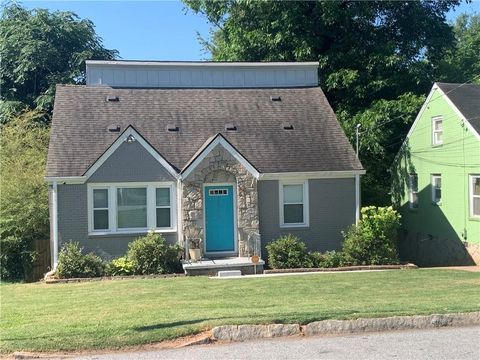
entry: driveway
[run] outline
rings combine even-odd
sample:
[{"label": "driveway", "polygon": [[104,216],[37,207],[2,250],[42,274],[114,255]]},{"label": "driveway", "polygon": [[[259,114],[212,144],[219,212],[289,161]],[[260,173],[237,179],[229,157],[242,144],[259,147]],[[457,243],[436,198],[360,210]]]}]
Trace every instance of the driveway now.
[{"label": "driveway", "polygon": [[447,359],[480,360],[480,327],[466,327],[464,328],[446,328],[430,330],[415,330],[342,336],[320,337],[307,337],[287,338],[238,343],[207,345],[165,350],[103,354],[75,358],[85,360],[105,360],[134,359],[140,360],[161,359],[175,360],[196,359],[208,360],[221,359],[263,359],[267,360],[294,359],[353,359],[360,360],[406,359],[410,360],[421,359],[432,359],[436,360]]}]

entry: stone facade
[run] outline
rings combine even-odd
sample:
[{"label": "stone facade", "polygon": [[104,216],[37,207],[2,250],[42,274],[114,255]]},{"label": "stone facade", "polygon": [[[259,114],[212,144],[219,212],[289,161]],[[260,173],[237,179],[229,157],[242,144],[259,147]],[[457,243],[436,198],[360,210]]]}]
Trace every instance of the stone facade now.
[{"label": "stone facade", "polygon": [[257,180],[221,145],[217,145],[184,181],[182,198],[183,218],[183,229],[186,239],[190,236],[204,239],[203,183],[232,183],[236,188],[236,197],[235,201],[237,218],[235,220],[237,227],[238,255],[242,257],[256,254],[260,252]]}]

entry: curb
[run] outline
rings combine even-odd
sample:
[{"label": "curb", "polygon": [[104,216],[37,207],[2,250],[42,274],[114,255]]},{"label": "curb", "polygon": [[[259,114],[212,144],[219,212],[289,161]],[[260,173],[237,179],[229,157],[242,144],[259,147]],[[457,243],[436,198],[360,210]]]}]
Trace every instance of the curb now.
[{"label": "curb", "polygon": [[421,316],[400,316],[381,318],[373,318],[349,320],[328,320],[312,322],[306,325],[294,324],[245,325],[227,325],[216,327],[212,329],[212,340],[217,341],[244,341],[289,336],[295,336],[302,335],[307,336],[341,334],[348,334],[370,332],[417,329],[425,329],[438,328],[450,326],[465,326],[480,325],[480,312],[473,312],[469,313],[439,314]]}]

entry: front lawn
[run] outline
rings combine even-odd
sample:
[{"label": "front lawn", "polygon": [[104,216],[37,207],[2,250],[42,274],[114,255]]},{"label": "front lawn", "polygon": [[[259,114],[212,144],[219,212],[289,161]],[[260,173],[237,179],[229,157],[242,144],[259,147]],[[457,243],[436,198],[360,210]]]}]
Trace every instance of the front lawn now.
[{"label": "front lawn", "polygon": [[5,353],[22,350],[39,351],[114,348],[160,341],[198,332],[222,324],[267,323],[307,323],[315,320],[458,312],[480,311],[480,273],[445,270],[402,270],[398,271],[346,273],[246,279],[214,280],[203,277],[108,281],[68,284],[4,284],[0,286],[1,296],[1,339],[0,352]]}]

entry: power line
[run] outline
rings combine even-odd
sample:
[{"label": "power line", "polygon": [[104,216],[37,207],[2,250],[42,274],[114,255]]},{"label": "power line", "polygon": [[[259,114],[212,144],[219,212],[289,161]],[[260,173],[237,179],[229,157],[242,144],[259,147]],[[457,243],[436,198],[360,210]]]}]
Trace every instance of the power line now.
[{"label": "power line", "polygon": [[[437,100],[442,97],[455,91],[459,88],[472,82],[478,78],[480,78],[480,75],[476,75],[471,79],[455,87],[447,92],[441,94],[435,98],[430,100],[429,104]],[[393,121],[404,117],[404,115],[400,115],[400,116],[395,117],[373,127],[367,129],[361,132],[359,132],[359,136],[360,135],[365,132],[370,131],[383,126]]]}]

